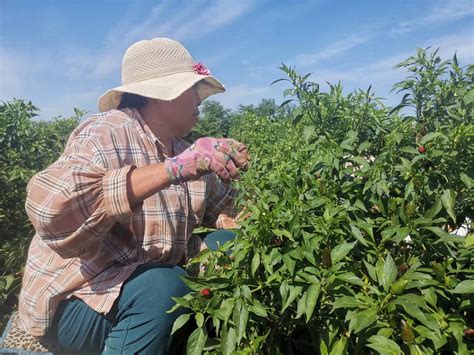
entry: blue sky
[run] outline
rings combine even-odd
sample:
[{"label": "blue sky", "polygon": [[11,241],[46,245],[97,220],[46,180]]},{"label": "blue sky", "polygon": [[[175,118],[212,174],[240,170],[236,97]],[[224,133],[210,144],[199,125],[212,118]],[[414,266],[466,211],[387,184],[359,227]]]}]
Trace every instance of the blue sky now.
[{"label": "blue sky", "polygon": [[226,93],[211,97],[229,108],[236,108],[240,104],[258,103],[263,98],[274,98],[278,103],[283,100],[282,93],[287,87],[281,83],[271,86],[271,82],[284,75],[277,67],[282,63],[293,66],[301,73],[312,73],[312,79],[321,83],[341,81],[347,92],[357,88],[366,89],[371,83],[377,95],[387,98],[387,104],[396,104],[398,97],[388,94],[392,85],[406,75],[402,70],[391,70],[395,64],[415,53],[416,47],[441,47],[442,58],[450,58],[456,50],[461,64],[474,64],[474,0],[349,1],[335,0],[294,1],[244,0],[203,1],[98,0],[0,0],[0,100],[9,100],[14,97],[28,99],[41,109],[40,117],[49,118],[58,115],[69,116],[76,107],[95,113],[98,96],[108,89],[120,85],[120,65],[123,54],[127,47],[138,40],[164,36],[176,39],[182,42],[196,61],[203,62],[226,87]]}]

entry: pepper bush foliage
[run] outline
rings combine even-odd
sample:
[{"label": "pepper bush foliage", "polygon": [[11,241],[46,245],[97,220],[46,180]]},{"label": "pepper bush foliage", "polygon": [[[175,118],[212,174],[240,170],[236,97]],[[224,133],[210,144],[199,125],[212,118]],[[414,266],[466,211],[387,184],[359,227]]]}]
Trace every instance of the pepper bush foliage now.
[{"label": "pepper bush foliage", "polygon": [[173,332],[192,320],[198,325],[188,339],[188,353],[348,354],[430,354],[444,352],[466,354],[472,352],[472,343],[463,331],[474,327],[474,234],[462,237],[449,233],[467,222],[470,231],[474,202],[474,84],[474,66],[460,67],[455,56],[452,60],[442,61],[436,52],[419,49],[416,55],[397,65],[409,72],[409,77],[393,87],[405,94],[400,106],[388,108],[369,89],[344,95],[341,85],[330,85],[328,93],[321,91],[320,86],[285,65],[281,66],[291,87],[284,93],[298,104],[287,119],[274,119],[247,114],[232,122],[229,136],[247,143],[252,157],[251,165],[238,184],[242,192],[242,203],[249,213],[237,231],[236,238],[216,251],[206,250],[191,261],[202,265],[199,276],[184,279],[193,292],[176,300],[175,308],[188,310],[176,320]]},{"label": "pepper bush foliage", "polygon": [[0,330],[2,329],[9,314],[16,307],[17,297],[21,284],[21,271],[25,263],[27,250],[34,232],[25,211],[26,187],[29,180],[35,173],[45,168],[58,158],[71,132],[77,125],[84,112],[78,109],[74,109],[75,114],[69,118],[57,117],[49,121],[35,120],[38,110],[30,101],[15,99],[8,102],[0,102],[0,258]]}]

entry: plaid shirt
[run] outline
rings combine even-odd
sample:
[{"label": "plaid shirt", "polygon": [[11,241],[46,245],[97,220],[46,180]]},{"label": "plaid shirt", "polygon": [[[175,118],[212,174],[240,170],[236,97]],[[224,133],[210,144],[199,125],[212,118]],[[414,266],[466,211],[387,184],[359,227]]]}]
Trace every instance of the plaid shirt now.
[{"label": "plaid shirt", "polygon": [[[57,305],[65,299],[75,295],[99,313],[107,313],[118,296],[122,284],[140,264],[155,261],[168,264],[177,264],[184,258],[192,257],[205,247],[201,239],[191,233],[195,227],[202,225],[218,228],[233,228],[239,211],[236,206],[237,191],[221,183],[215,174],[206,175],[197,180],[178,185],[173,185],[144,200],[142,204],[131,209],[127,196],[126,179],[131,169],[163,161],[165,157],[155,136],[136,110],[125,109],[120,111],[114,110],[94,116],[85,121],[72,133],[60,158],[45,170],[34,176],[28,183],[26,209],[36,231],[30,245],[20,298],[20,316],[27,330],[35,336],[43,336],[51,324]],[[190,145],[183,140],[178,139],[173,142],[174,154],[179,154]]]}]

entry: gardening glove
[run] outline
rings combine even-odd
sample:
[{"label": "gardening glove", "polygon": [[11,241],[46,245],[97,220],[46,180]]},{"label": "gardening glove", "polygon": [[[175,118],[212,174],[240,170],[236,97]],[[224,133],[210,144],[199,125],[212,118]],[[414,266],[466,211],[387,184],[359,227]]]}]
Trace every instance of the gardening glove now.
[{"label": "gardening glove", "polygon": [[175,157],[165,159],[165,166],[168,176],[172,184],[178,184],[185,181],[194,180],[206,174],[213,172],[217,174],[223,182],[228,182],[232,179],[240,179],[238,168],[245,168],[249,159],[246,146],[244,144],[232,139],[219,139],[208,137],[199,139],[185,151]]}]

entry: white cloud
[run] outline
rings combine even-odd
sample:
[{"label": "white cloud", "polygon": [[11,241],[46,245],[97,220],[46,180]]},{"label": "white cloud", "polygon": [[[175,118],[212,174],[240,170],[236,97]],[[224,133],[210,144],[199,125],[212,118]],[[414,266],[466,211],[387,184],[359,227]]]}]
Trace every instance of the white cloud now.
[{"label": "white cloud", "polygon": [[94,51],[88,51],[81,48],[70,47],[65,55],[65,62],[70,65],[68,72],[70,76],[78,75],[96,78],[104,78],[120,71],[122,57],[127,47],[138,40],[156,37],[168,37],[183,41],[187,41],[202,37],[213,32],[237,19],[250,10],[253,5],[249,0],[233,1],[228,0],[220,1],[215,0],[210,2],[190,2],[185,6],[176,11],[176,5],[171,1],[165,1],[152,8],[145,19],[139,18],[134,21],[123,19],[107,34],[103,47]]},{"label": "white cloud", "polygon": [[[141,7],[132,6],[108,33],[98,49],[79,46],[71,42],[64,44],[60,53],[53,53],[49,51],[36,51],[33,62],[30,52],[24,48],[14,53],[0,46],[0,99],[8,100],[15,97],[37,100],[42,110],[40,116],[46,118],[67,112],[71,113],[73,107],[95,110],[96,100],[103,90],[84,90],[84,82],[89,86],[98,85],[113,77],[113,84],[120,84],[120,70],[122,57],[127,47],[138,40],[162,36],[174,38],[184,42],[199,38],[218,30],[251,10],[254,4],[247,0],[235,1],[226,0],[222,1],[215,0],[186,2],[186,6],[181,7],[172,0],[165,0],[150,9],[144,19],[140,11]],[[59,90],[51,89],[45,101],[46,93],[38,89],[37,78],[48,78],[54,75],[57,80],[63,74],[63,87]],[[225,53],[215,59],[218,63],[232,54]],[[72,85],[69,94],[65,89],[68,85]],[[42,81],[40,86],[45,87],[48,82]]]},{"label": "white cloud", "polygon": [[412,31],[417,28],[432,25],[438,25],[442,23],[448,23],[464,17],[469,16],[474,14],[474,0],[451,0],[447,1],[439,2],[428,12],[426,16],[418,16],[414,19],[400,22],[397,27],[391,30],[391,34],[404,34]]},{"label": "white cloud", "polygon": [[[364,89],[373,84],[373,88],[375,92],[388,98],[388,103],[391,104],[398,102],[395,94],[388,96],[390,90],[393,85],[407,76],[407,72],[402,69],[394,69],[394,66],[411,56],[415,55],[415,49],[379,59],[371,63],[357,67],[352,67],[344,70],[332,69],[327,69],[320,67],[315,67],[310,71],[313,73],[312,77],[314,81],[321,83],[326,81],[332,83],[342,82],[345,87]],[[470,30],[456,34],[430,39],[420,44],[419,47],[424,48],[431,46],[433,50],[440,47],[439,54],[443,60],[451,59],[454,53],[457,52],[458,61],[463,65],[474,62],[474,49],[473,40]]]},{"label": "white cloud", "polygon": [[214,31],[223,26],[227,25],[247,12],[251,9],[252,5],[251,1],[219,1],[211,5],[209,8],[198,11],[199,15],[193,14],[192,18],[182,24],[172,35],[173,38],[185,40],[184,39],[200,37]]},{"label": "white cloud", "polygon": [[470,64],[474,64],[474,35],[473,31],[467,31],[467,32],[448,35],[438,38],[434,38],[426,42],[423,47],[431,46],[433,48],[440,48],[439,54],[442,58],[447,59],[451,59],[455,52],[457,55],[458,61],[463,65]]},{"label": "white cloud", "polygon": [[315,64],[322,60],[331,58],[336,57],[351,49],[369,41],[373,36],[369,34],[359,34],[335,42],[329,46],[319,51],[313,53],[298,55],[294,61],[297,66],[306,66]]}]

